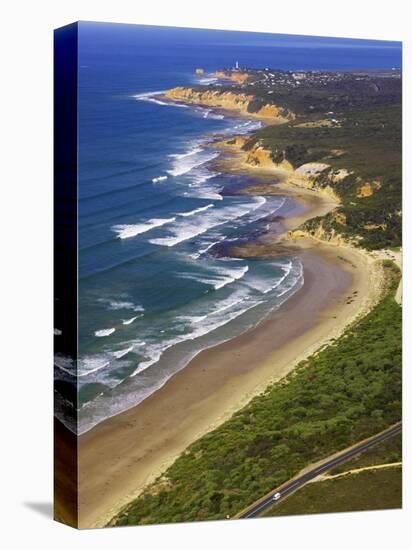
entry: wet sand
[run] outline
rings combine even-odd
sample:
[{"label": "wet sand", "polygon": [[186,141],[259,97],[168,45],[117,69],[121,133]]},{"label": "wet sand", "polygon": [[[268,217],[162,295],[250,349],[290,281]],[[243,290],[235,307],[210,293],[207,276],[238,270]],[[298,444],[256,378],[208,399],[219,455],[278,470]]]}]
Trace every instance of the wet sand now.
[{"label": "wet sand", "polygon": [[[201,352],[182,370],[169,379],[164,386],[135,407],[103,422],[79,438],[79,527],[103,527],[151,482],[161,475],[192,442],[219,425],[271,384],[281,379],[301,361],[340,335],[353,320],[366,313],[379,296],[382,274],[373,258],[363,252],[350,247],[329,245],[304,237],[287,240],[284,233],[297,227],[307,219],[324,215],[337,205],[332,199],[314,191],[286,183],[288,176],[284,171],[247,169],[256,184],[241,191],[249,194],[286,195],[292,199],[285,211],[285,218],[270,225],[269,231],[257,241],[239,247],[244,256],[285,254],[290,251],[300,257],[304,267],[304,285],[276,311],[254,328],[227,342]],[[245,169],[240,153],[235,152],[220,163],[220,169],[239,173]]]},{"label": "wet sand", "polygon": [[100,424],[79,438],[79,527],[102,527],[125,505],[140,493],[147,484],[155,479],[196,439],[220,424],[271,383],[277,381],[293,369],[299,361],[311,354],[333,337],[338,336],[351,320],[368,307],[373,287],[367,258],[352,249],[320,245],[303,238],[299,243],[305,278],[304,285],[272,315],[253,329],[232,340],[200,353],[181,371],[172,377],[163,387],[137,406]]}]

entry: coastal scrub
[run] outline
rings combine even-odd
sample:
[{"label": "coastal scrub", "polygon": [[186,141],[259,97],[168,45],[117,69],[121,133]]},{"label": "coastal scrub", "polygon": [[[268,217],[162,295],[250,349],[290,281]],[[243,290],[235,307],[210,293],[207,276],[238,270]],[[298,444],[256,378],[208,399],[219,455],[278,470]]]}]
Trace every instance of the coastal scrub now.
[{"label": "coastal scrub", "polygon": [[204,436],[189,447],[160,478],[112,520],[111,525],[126,525],[220,519],[230,517],[275,487],[289,479],[306,466],[374,434],[401,419],[401,307],[395,302],[394,297],[399,279],[399,271],[392,262],[385,261],[386,289],[380,301],[366,316],[349,327],[344,334],[333,343],[301,363],[294,372],[270,387],[217,429]]}]

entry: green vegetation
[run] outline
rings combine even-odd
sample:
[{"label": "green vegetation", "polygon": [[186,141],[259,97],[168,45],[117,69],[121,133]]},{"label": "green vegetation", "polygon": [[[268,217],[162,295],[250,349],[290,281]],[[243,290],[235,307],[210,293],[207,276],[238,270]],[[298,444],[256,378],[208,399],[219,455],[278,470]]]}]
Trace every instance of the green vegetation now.
[{"label": "green vegetation", "polygon": [[264,99],[253,99],[249,104],[247,108],[247,111],[250,113],[254,113],[258,111],[264,106],[266,102],[265,103]]},{"label": "green vegetation", "polygon": [[[402,130],[402,80],[399,71],[362,71],[354,73],[324,72],[307,72],[297,80],[292,72],[250,69],[248,82],[241,84],[208,87],[212,91],[251,94],[254,99],[248,104],[248,111],[253,114],[266,104],[273,104],[296,115],[296,119],[286,124],[268,126],[256,132],[244,147],[247,151],[258,142],[271,151],[274,162],[280,162],[286,159],[296,168],[307,162],[322,162],[331,166],[316,178],[315,185],[319,187],[331,186],[342,201],[338,217],[333,212],[321,219],[310,220],[303,228],[314,234],[320,224],[327,235],[342,234],[366,249],[376,249],[401,246],[402,174]],[[340,181],[333,181],[333,171],[346,168],[351,174]],[[362,193],[359,188],[366,184],[371,184],[370,193]]]},{"label": "green vegetation", "polygon": [[386,440],[385,440],[360,454],[350,460],[339,465],[327,473],[331,475],[341,473],[353,469],[378,465],[402,462],[402,434],[398,434]]},{"label": "green vegetation", "polygon": [[319,118],[320,114],[331,113],[336,114],[348,111],[369,109],[395,103],[401,103],[402,83],[399,73],[380,75],[376,74],[336,73],[332,72],[324,73],[306,73],[306,78],[300,80],[299,85],[289,72],[273,71],[275,79],[270,81],[259,75],[242,84],[227,84],[218,87],[211,85],[207,87],[198,87],[199,90],[208,90],[224,92],[228,91],[254,95],[254,100],[248,108],[249,112],[255,112],[262,106],[266,104],[273,104],[286,108],[299,115]]},{"label": "green vegetation", "polygon": [[393,509],[402,507],[402,467],[397,467],[385,469],[369,470],[325,481],[310,483],[277,505],[268,510],[264,516],[278,516],[320,513],[332,513],[354,511]]},{"label": "green vegetation", "polygon": [[[401,104],[397,103],[361,110],[354,110],[335,115],[339,120],[339,126],[323,127],[301,127],[302,119],[281,126],[268,126],[257,132],[244,146],[246,150],[250,149],[258,142],[271,151],[273,160],[278,163],[286,158],[295,168],[307,162],[322,162],[332,167],[320,173],[315,180],[314,185],[319,188],[330,186],[341,200],[342,205],[339,209],[341,216],[337,217],[332,213],[321,219],[312,219],[303,226],[309,231],[315,231],[320,223],[327,234],[333,232],[351,237],[360,237],[359,244],[368,249],[400,246],[402,226],[401,212],[402,208],[401,121]],[[351,174],[339,181],[333,181],[333,172],[343,168],[349,170]],[[370,194],[362,193],[362,187],[366,184],[370,184]]]},{"label": "green vegetation", "polygon": [[[395,467],[388,470],[379,470],[365,471],[339,478],[309,484],[266,512],[264,516],[292,515],[304,513],[319,513],[400,508],[402,504],[402,467]],[[341,464],[327,472],[327,475],[333,475],[359,468],[402,462],[402,434],[398,434],[388,439],[383,441],[346,462]]]},{"label": "green vegetation", "polygon": [[225,518],[233,515],[297,473],[304,467],[384,429],[401,418],[401,308],[393,299],[399,279],[399,270],[390,262],[385,262],[388,283],[385,295],[369,314],[349,328],[346,333],[332,344],[300,364],[296,370],[279,383],[275,384],[218,428],[192,444],[159,479],[115,518],[114,523],[118,525],[175,522]]}]

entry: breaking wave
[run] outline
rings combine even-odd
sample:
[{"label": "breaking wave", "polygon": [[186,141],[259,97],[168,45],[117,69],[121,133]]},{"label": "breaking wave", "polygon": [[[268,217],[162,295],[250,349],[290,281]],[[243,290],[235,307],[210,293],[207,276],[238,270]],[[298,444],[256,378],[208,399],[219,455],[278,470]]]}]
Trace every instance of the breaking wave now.
[{"label": "breaking wave", "polygon": [[152,239],[148,242],[163,246],[172,247],[184,241],[188,240],[204,233],[210,229],[227,223],[243,216],[262,206],[267,200],[263,197],[255,197],[252,201],[246,204],[236,205],[220,208],[206,216],[197,219],[193,221],[177,221],[169,230],[172,236]]},{"label": "breaking wave", "polygon": [[218,290],[244,277],[244,275],[248,272],[249,268],[248,266],[245,266],[237,269],[233,269],[217,270],[214,274],[207,276],[202,276],[191,274],[180,274],[181,278],[194,280],[203,284],[210,285],[216,290]]},{"label": "breaking wave", "polygon": [[199,148],[181,155],[176,155],[173,164],[172,169],[168,170],[167,173],[175,177],[183,175],[188,173],[195,168],[200,166],[216,158],[219,154],[218,152],[214,151],[205,152],[204,150]]},{"label": "breaking wave", "polygon": [[179,214],[179,216],[186,217],[188,217],[194,215],[198,213],[209,209],[215,206],[212,204],[208,204],[208,205],[201,207],[198,208],[188,212],[183,212]]},{"label": "breaking wave", "polygon": [[112,328],[107,329],[103,329],[95,331],[95,333],[94,333],[96,337],[106,337],[110,335],[115,332],[116,329],[112,327]]},{"label": "breaking wave", "polygon": [[157,96],[162,96],[166,90],[160,91],[148,92],[132,95],[133,98],[140,101],[144,101],[157,104],[157,105],[187,108],[189,107],[186,105],[173,102],[168,102],[157,99]]},{"label": "breaking wave", "polygon": [[124,239],[133,237],[169,223],[173,222],[177,218],[173,217],[172,218],[160,219],[155,218],[148,221],[144,223],[134,224],[126,224],[116,225],[112,227],[112,231],[116,232],[119,239]]}]

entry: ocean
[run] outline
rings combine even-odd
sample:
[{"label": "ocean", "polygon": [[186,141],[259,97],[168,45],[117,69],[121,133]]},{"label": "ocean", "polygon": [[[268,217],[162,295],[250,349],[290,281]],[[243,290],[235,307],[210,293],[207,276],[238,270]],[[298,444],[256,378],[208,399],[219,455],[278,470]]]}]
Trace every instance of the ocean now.
[{"label": "ocean", "polygon": [[[246,236],[264,227],[266,217],[286,207],[287,198],[222,194],[224,187],[242,185],[241,177],[214,172],[209,165],[220,153],[208,145],[215,134],[251,133],[262,123],[215,112],[209,109],[167,104],[160,99],[161,92],[178,85],[199,85],[213,83],[212,71],[233,65],[237,59],[244,66],[294,70],[377,69],[400,67],[400,43],[395,43],[126,25],[79,23],[79,167],[78,171],[79,351],[77,366],[57,356],[57,378],[72,382],[77,373],[78,399],[78,426],[68,426],[81,434],[105,419],[138,404],[189,362],[199,351],[230,339],[254,326],[301,287],[305,277],[298,257],[287,257],[274,260],[245,260],[210,255],[213,245]],[[195,68],[204,68],[206,75],[195,76]],[[67,423],[61,406],[61,419]]]}]

